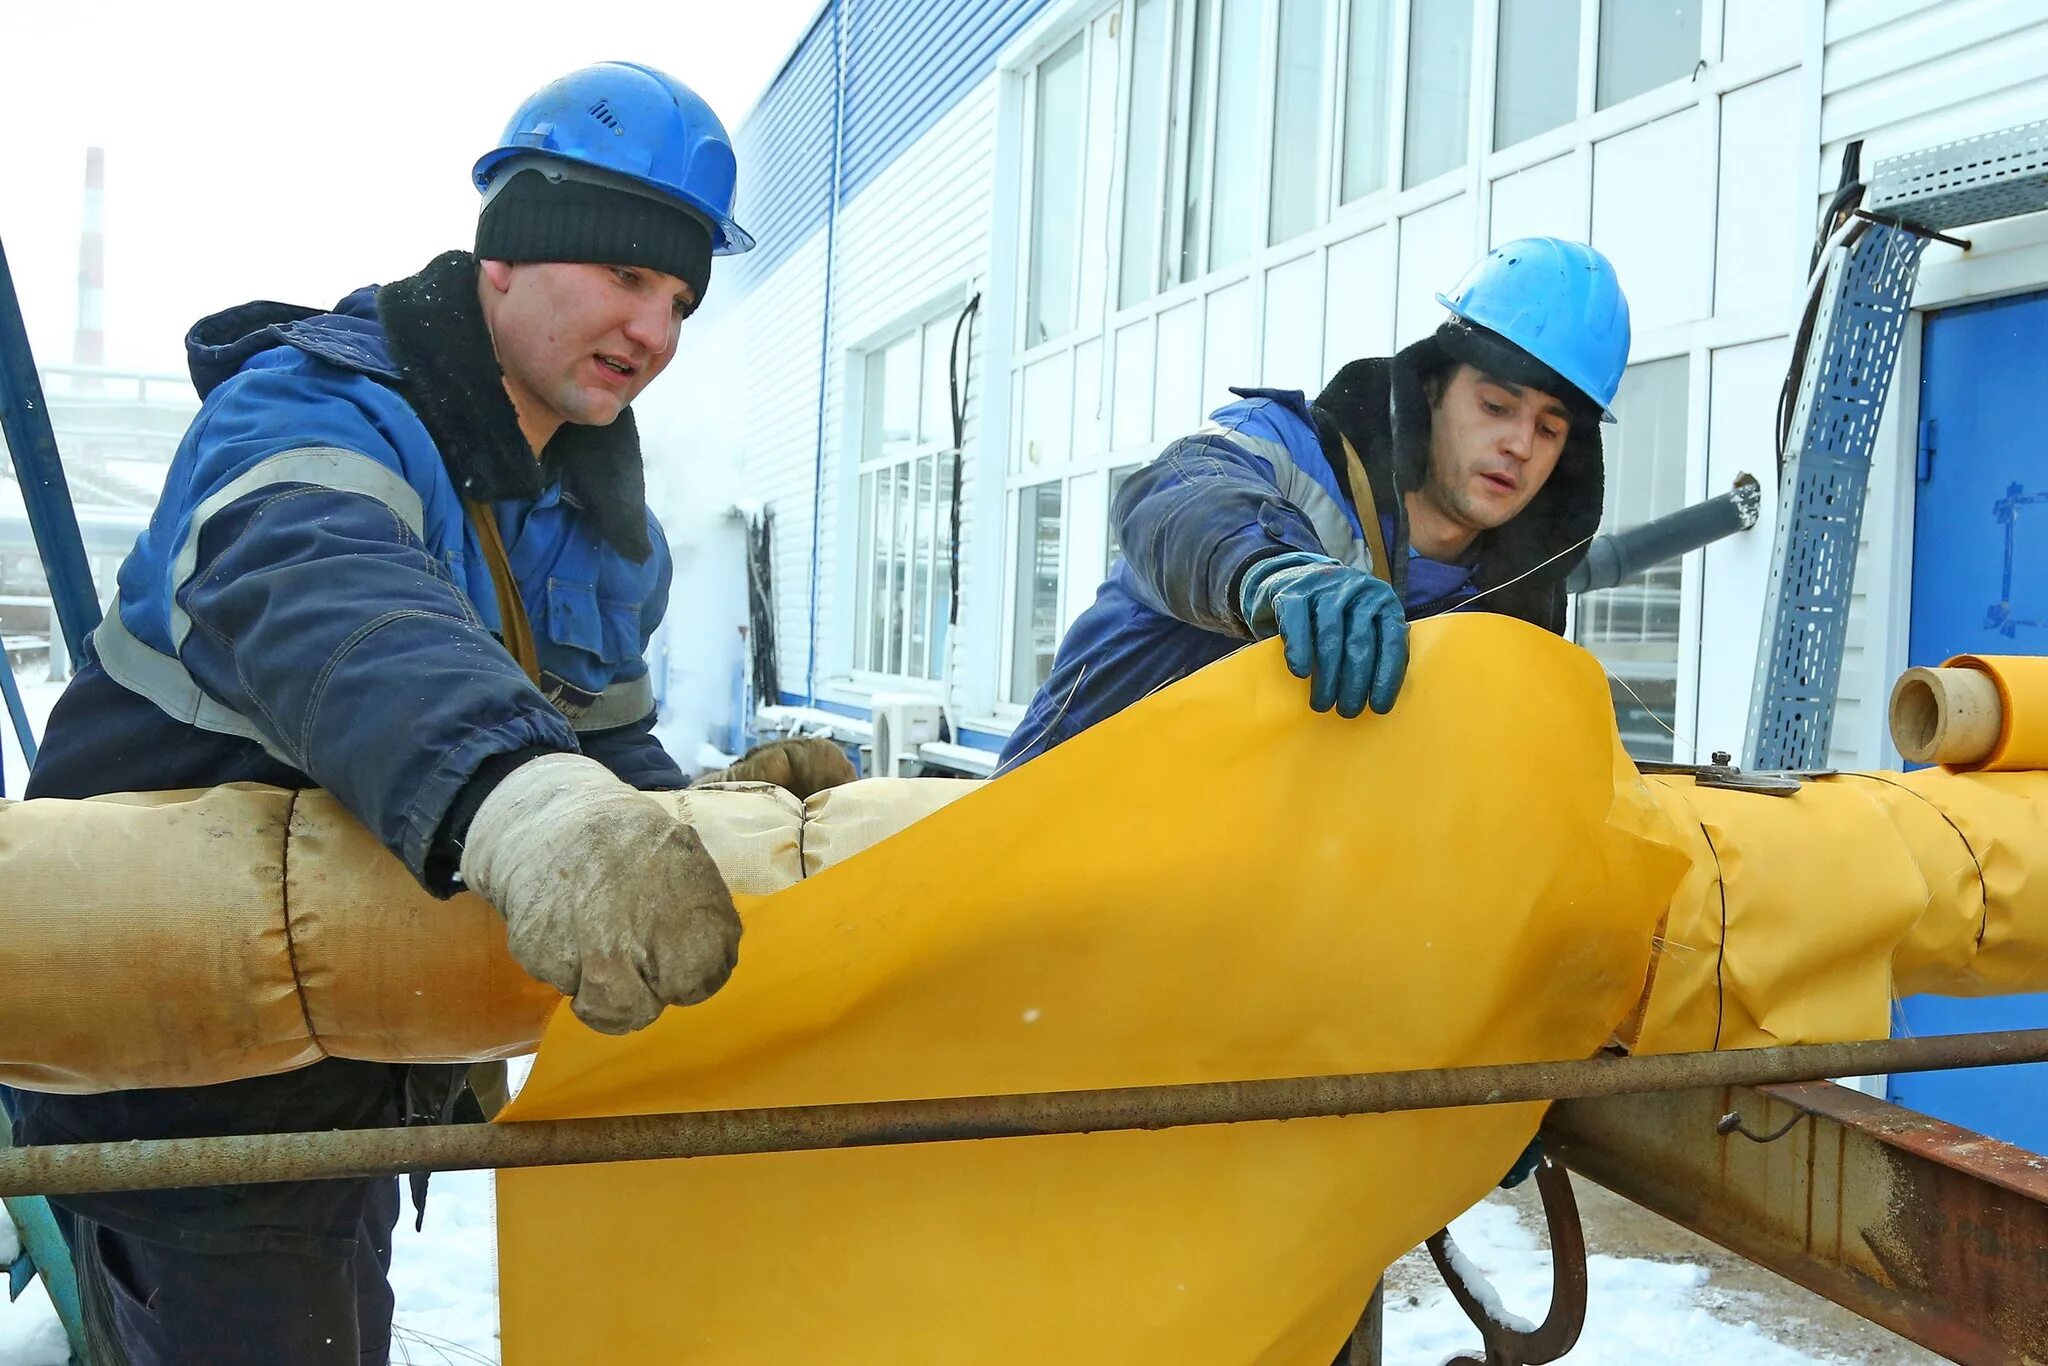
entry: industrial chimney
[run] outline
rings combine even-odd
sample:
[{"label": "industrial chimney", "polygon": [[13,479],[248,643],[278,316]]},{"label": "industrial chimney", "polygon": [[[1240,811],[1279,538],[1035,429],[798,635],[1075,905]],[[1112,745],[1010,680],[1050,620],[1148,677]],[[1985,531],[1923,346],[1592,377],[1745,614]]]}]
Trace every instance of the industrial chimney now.
[{"label": "industrial chimney", "polygon": [[[104,217],[104,149],[90,146],[87,154],[79,249],[77,314],[72,361],[79,367],[102,368],[106,362],[104,319],[105,267]],[[81,387],[97,387],[97,379],[81,377]]]}]

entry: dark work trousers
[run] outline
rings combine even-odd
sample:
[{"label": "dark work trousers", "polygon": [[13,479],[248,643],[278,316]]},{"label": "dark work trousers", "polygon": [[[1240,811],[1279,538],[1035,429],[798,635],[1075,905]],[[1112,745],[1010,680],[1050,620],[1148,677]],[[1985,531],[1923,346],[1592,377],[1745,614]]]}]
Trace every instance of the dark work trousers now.
[{"label": "dark work trousers", "polygon": [[219,1254],[183,1250],[60,1212],[73,1247],[91,1366],[388,1366],[394,1301],[387,1277],[400,1198],[397,1179],[366,1182],[352,1256],[326,1256],[270,1250]]},{"label": "dark work trousers", "polygon": [[[52,1202],[74,1254],[95,1366],[381,1366],[389,1360],[392,1301],[387,1276],[400,1197],[396,1178],[324,1180],[58,1197]],[[465,1067],[438,1065],[407,1067],[330,1058],[293,1071],[207,1086],[85,1094],[14,1094],[16,1141],[37,1144],[372,1128],[449,1119]]]}]

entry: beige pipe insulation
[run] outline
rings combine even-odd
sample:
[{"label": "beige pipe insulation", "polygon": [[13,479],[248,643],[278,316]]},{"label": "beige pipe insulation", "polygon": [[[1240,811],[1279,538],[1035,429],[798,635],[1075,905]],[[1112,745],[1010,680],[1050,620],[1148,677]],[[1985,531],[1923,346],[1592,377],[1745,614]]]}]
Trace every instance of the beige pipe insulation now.
[{"label": "beige pipe insulation", "polygon": [[[452,1061],[500,1058],[532,1051],[558,996],[525,975],[507,952],[499,916],[473,894],[438,902],[327,793],[234,784],[209,790],[0,804],[0,1083],[56,1093],[203,1084],[290,1070],[329,1055],[376,1061]],[[762,895],[782,889],[911,823],[975,785],[947,780],[880,780],[822,792],[804,803],[766,784],[655,794],[698,830],[737,894]]]},{"label": "beige pipe insulation", "polygon": [[[558,999],[509,958],[497,914],[473,895],[436,902],[327,794],[238,785],[203,791],[0,804],[0,1083],[49,1092],[205,1084],[293,1069],[327,1056],[386,1061],[474,1061],[531,1051]],[[1991,771],[1851,774],[1808,783],[1791,799],[1699,786],[1686,776],[1640,778],[1691,868],[1670,901],[1640,1008],[1619,1032],[1626,1043],[1654,1052],[1883,1037],[1894,993],[1984,994],[2048,989],[2048,776],[2008,769],[2048,767],[2048,705],[2048,659],[1971,659],[1902,680],[1892,708],[1904,751]],[[877,779],[827,790],[803,802],[767,785],[660,794],[697,831],[739,895],[772,894],[883,839],[980,785],[966,781]],[[1506,755],[1487,780],[1527,786],[1536,801],[1549,780]]]}]

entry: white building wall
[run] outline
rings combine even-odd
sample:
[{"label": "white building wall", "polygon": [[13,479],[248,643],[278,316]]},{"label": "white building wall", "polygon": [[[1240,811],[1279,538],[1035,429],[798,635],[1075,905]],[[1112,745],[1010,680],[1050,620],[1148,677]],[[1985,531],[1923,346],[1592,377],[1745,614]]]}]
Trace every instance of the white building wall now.
[{"label": "white building wall", "polygon": [[[866,348],[927,317],[958,314],[987,264],[994,130],[994,79],[970,93],[840,209],[835,231],[830,338],[820,345],[826,312],[826,231],[823,227],[747,293],[723,299],[714,284],[703,315],[687,327],[676,367],[692,377],[674,388],[711,455],[736,462],[743,498],[775,511],[774,575],[780,683],[784,692],[802,695],[813,677],[820,700],[865,707],[869,689],[851,679],[850,609],[845,596],[855,573],[852,528],[863,365]],[[972,538],[979,406],[988,378],[984,326],[977,327],[969,379],[962,505],[962,544]],[[825,371],[816,577],[817,669],[811,674],[812,517],[820,460],[820,361]],[[979,588],[963,555],[962,606]]]},{"label": "white building wall", "polygon": [[[1490,151],[1495,5],[1479,2],[1468,154],[1463,169],[1327,210],[1321,227],[1126,308],[1117,306],[1119,177],[1091,141],[1083,174],[1080,327],[1030,348],[1021,337],[1030,169],[1029,88],[1033,66],[1086,26],[1113,53],[1118,30],[1101,0],[1078,0],[1046,11],[985,80],[840,211],[827,367],[817,598],[820,696],[857,705],[879,681],[850,672],[860,388],[846,364],[916,321],[951,313],[979,289],[962,499],[962,623],[951,635],[955,724],[1000,731],[1020,714],[1011,679],[1017,490],[1050,478],[1064,480],[1066,516],[1058,620],[1072,622],[1101,578],[1110,476],[1192,427],[1238,383],[1317,388],[1349,358],[1382,354],[1429,331],[1442,315],[1432,298],[1492,244],[1540,232],[1587,238],[1617,262],[1635,309],[1634,363],[1672,360],[1684,367],[1685,418],[1678,480],[1687,501],[1710,496],[1747,471],[1774,491],[1773,415],[1803,287],[1815,212],[1849,138],[1867,138],[1864,166],[1901,151],[2048,115],[2048,10],[2030,0],[1723,0],[1707,3],[1699,71],[1502,151]],[[821,232],[699,337],[704,368],[719,375],[749,495],[774,504],[783,688],[801,692],[806,676],[825,235]],[[1687,558],[1682,577],[1675,755],[1741,748],[1773,533],[1772,496],[1761,527]],[[1881,707],[1904,650],[1915,385],[1894,384],[1872,487],[1833,761],[1858,767],[1889,761]],[[1938,245],[1929,252],[1917,301],[1925,307],[2048,284],[2048,232],[2026,220],[1982,230],[1969,261]],[[1402,108],[1406,6],[1395,20],[1392,107]],[[1580,56],[1581,108],[1591,107],[1596,47],[1590,22]],[[1908,336],[1904,374],[1916,374],[1917,327]]]},{"label": "white building wall", "polygon": [[[783,688],[802,690],[807,660],[807,615],[820,336],[824,296],[824,234],[820,231],[742,298],[720,294],[716,268],[704,310],[684,326],[677,359],[639,406],[642,428],[676,433],[658,449],[650,442],[650,497],[672,540],[704,510],[686,505],[686,500],[709,495],[712,482],[671,466],[699,462],[731,471],[731,501],[767,505],[775,514],[772,572],[776,593],[780,675]],[[679,627],[698,613],[701,605],[679,600],[671,603],[670,622]]]},{"label": "white building wall", "polygon": [[[861,365],[867,351],[917,324],[943,317],[950,323],[973,296],[987,270],[994,176],[996,79],[992,76],[969,93],[840,211],[834,287],[834,340],[827,392],[826,493],[821,521],[820,656],[818,675],[820,695],[865,706],[870,689],[852,678],[851,606],[845,596],[855,576],[857,461],[846,457],[858,448],[862,402]],[[986,308],[974,325],[972,354],[962,351],[968,384],[961,489],[961,542],[964,549],[976,536],[975,495],[982,459],[979,412],[992,379],[986,363]],[[962,552],[962,615],[985,594],[970,557]],[[961,630],[948,640],[957,671],[971,667],[961,652]]]}]

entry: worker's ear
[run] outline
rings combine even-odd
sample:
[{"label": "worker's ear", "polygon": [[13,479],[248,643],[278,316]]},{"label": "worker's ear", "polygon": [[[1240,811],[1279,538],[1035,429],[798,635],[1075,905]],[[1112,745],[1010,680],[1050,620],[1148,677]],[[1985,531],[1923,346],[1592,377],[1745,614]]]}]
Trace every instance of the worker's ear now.
[{"label": "worker's ear", "polygon": [[509,291],[513,267],[512,263],[485,258],[480,261],[481,272],[484,279],[495,292],[502,294]]}]

